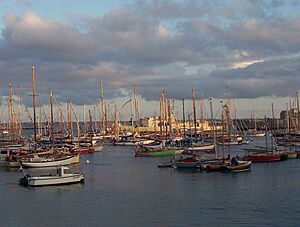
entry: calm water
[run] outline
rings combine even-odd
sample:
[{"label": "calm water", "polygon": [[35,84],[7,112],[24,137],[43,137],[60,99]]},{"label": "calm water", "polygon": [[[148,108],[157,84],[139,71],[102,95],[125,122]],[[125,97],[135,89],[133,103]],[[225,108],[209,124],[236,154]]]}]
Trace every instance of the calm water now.
[{"label": "calm water", "polygon": [[[253,164],[251,172],[239,173],[208,173],[197,171],[180,171],[173,169],[160,169],[155,166],[161,159],[141,158],[133,158],[131,148],[121,147],[105,147],[103,152],[82,156],[90,161],[88,165],[82,160],[81,166],[73,166],[72,168],[81,168],[87,178],[85,184],[32,188],[25,188],[16,184],[22,174],[16,170],[0,168],[1,214],[1,226],[235,226],[300,226],[300,160],[295,159],[277,163]],[[35,173],[42,170],[34,170]]]}]

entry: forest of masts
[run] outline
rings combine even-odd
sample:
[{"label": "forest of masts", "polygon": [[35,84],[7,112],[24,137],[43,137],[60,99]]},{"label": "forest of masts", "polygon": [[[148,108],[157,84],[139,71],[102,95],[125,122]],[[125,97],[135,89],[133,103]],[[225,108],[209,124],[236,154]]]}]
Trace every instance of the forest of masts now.
[{"label": "forest of masts", "polygon": [[[17,108],[15,108],[13,89],[11,82],[9,86],[8,113],[8,121],[2,121],[2,110],[0,113],[0,123],[1,131],[7,133],[12,141],[18,141],[23,140],[24,136],[23,119],[23,112],[33,125],[34,133],[33,138],[36,141],[44,135],[51,136],[53,142],[54,135],[62,138],[66,136],[72,137],[77,136],[78,138],[82,136],[86,137],[90,133],[99,133],[103,135],[113,135],[115,138],[119,136],[121,132],[129,131],[134,135],[140,135],[140,119],[139,102],[135,83],[133,86],[133,96],[118,111],[117,104],[112,107],[106,103],[104,96],[103,82],[100,80],[100,109],[97,101],[92,109],[87,111],[87,105],[83,104],[83,129],[81,126],[78,115],[73,106],[69,97],[66,101],[66,111],[63,111],[63,105],[56,100],[51,89],[49,96],[49,111],[47,112],[41,102],[37,107],[36,100],[35,75],[35,69],[33,65],[32,70],[32,112],[25,105],[24,110],[21,110],[21,102],[20,87],[17,88]],[[190,134],[193,129],[195,137],[203,132],[204,114],[204,97],[202,93],[200,103],[200,122],[197,123],[196,103],[195,92],[192,88],[192,112],[186,115],[185,100],[182,98],[182,120],[179,120],[178,110],[174,115],[174,99],[167,99],[166,92],[163,90],[160,97],[159,116],[155,111],[153,118],[155,122],[153,131],[161,138],[171,138],[180,135],[185,135],[188,129]],[[229,83],[228,82],[227,93],[227,100],[226,104],[221,104],[222,112],[221,117],[222,121],[215,121],[212,104],[212,100],[210,98],[210,125],[217,124],[221,124],[225,134],[230,132],[230,124],[237,122],[235,101],[234,104],[233,121],[231,121],[231,107]],[[286,115],[283,124],[287,130],[300,130],[300,121],[298,91],[296,93],[294,100],[290,100],[286,105]],[[130,122],[126,125],[126,120],[120,122],[121,111],[127,104],[131,104]],[[55,100],[58,111],[57,127],[54,128],[53,99]],[[275,128],[278,121],[274,116],[274,108],[272,103],[272,117],[268,127]],[[257,130],[257,116],[254,110],[251,113],[251,118],[254,123],[253,128]],[[248,123],[248,128],[250,128],[252,123]],[[74,123],[75,122],[76,131],[73,127]],[[190,118],[193,114],[193,119]],[[98,118],[100,121],[95,120]],[[172,121],[175,121],[175,125]]]}]

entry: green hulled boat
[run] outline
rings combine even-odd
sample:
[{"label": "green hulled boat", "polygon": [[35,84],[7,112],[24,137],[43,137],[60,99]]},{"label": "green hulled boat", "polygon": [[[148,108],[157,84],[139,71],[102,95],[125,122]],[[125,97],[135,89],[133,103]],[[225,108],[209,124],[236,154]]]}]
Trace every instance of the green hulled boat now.
[{"label": "green hulled boat", "polygon": [[181,154],[183,151],[183,149],[169,148],[164,148],[162,149],[158,149],[146,151],[139,151],[135,152],[135,157],[160,157],[173,156],[179,154]]}]

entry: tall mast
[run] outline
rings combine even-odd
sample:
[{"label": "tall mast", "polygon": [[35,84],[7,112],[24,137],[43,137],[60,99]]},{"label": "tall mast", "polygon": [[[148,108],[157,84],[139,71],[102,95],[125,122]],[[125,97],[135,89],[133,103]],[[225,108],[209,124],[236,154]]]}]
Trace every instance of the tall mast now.
[{"label": "tall mast", "polygon": [[195,134],[195,138],[197,138],[197,128],[196,113],[196,108],[195,97],[195,93],[193,87],[192,90],[192,94],[193,108],[194,126]]},{"label": "tall mast", "polygon": [[36,67],[32,66],[32,88],[33,104],[33,115],[34,131],[34,140],[36,143],[37,139],[36,124],[36,99],[35,82],[35,68]]},{"label": "tall mast", "polygon": [[86,140],[87,127],[86,118],[86,104],[84,104],[83,107],[83,111],[84,125],[84,140]]},{"label": "tall mast", "polygon": [[74,110],[73,106],[71,104],[70,106],[71,110],[75,118],[77,127],[77,140],[79,145],[80,135],[81,134],[80,129],[79,120],[75,111]]},{"label": "tall mast", "polygon": [[[229,79],[227,82],[227,105],[226,118],[226,122],[227,132],[230,137],[230,107],[231,109],[230,102],[230,90]],[[228,139],[230,139],[229,137]]]},{"label": "tall mast", "polygon": [[134,137],[135,130],[133,116],[134,116],[134,112],[133,114],[134,110],[133,111],[134,107],[134,101],[132,97],[131,99],[131,122],[132,134]]},{"label": "tall mast", "polygon": [[300,121],[299,106],[299,101],[298,90],[296,93],[296,98],[297,112],[297,127],[299,131],[300,129]]},{"label": "tall mast", "polygon": [[115,109],[114,120],[114,130],[115,138],[116,140],[119,136],[119,131],[118,118],[117,105],[115,105]]},{"label": "tall mast", "polygon": [[21,108],[21,100],[20,89],[18,86],[18,114],[19,130],[19,136],[20,140],[22,136],[22,123]]},{"label": "tall mast", "polygon": [[90,125],[89,123],[90,127],[90,140],[91,148],[93,146],[92,139],[92,134],[93,136],[92,129],[92,117],[90,109],[89,111],[89,121]]},{"label": "tall mast", "polygon": [[163,91],[164,107],[163,111],[164,113],[164,117],[165,133],[165,138],[167,139],[168,134],[168,130],[167,117],[167,103],[166,99],[167,101],[164,89]]},{"label": "tall mast", "polygon": [[51,119],[50,117],[51,121],[51,139],[52,147],[54,147],[54,129],[53,114],[53,93],[51,89],[50,91],[50,111]]},{"label": "tall mast", "polygon": [[227,133],[229,144],[228,149],[229,155],[230,157],[230,145],[231,139],[230,124],[230,111],[231,113],[230,108],[231,108],[230,103],[230,92],[229,79],[227,82],[227,104],[226,119]]},{"label": "tall mast", "polygon": [[61,109],[59,107],[60,119],[60,127],[61,135],[61,139],[63,139],[64,132],[63,119],[63,114]]},{"label": "tall mast", "polygon": [[168,102],[168,117],[169,131],[169,137],[172,138],[172,120],[171,115],[172,117],[171,112],[172,114],[171,109],[171,103],[169,99]]},{"label": "tall mast", "polygon": [[38,125],[38,133],[40,136],[41,138],[43,134],[42,126],[43,128],[42,121],[42,104],[40,100],[39,105],[39,110]]},{"label": "tall mast", "polygon": [[162,110],[163,108],[162,107],[163,103],[161,102],[163,102],[162,98],[162,94],[161,94],[160,109],[159,121],[160,127],[160,138],[162,138],[163,124],[162,126],[163,122]]},{"label": "tall mast", "polygon": [[68,126],[70,134],[71,140],[73,139],[73,129],[72,114],[71,103],[70,99],[67,99],[67,110],[68,122]]},{"label": "tall mast", "polygon": [[288,103],[286,103],[286,127],[288,133],[290,131],[289,116]]},{"label": "tall mast", "polygon": [[272,102],[271,106],[272,104],[272,117],[271,132],[271,143],[272,153],[273,151],[273,145],[274,147],[273,141],[274,135],[275,123],[274,125],[275,121],[274,110],[274,106]]},{"label": "tall mast", "polygon": [[12,136],[12,139],[14,142],[15,138],[15,128],[14,115],[14,111],[13,94],[12,85],[10,82],[9,87],[9,104],[10,120],[10,130],[11,130],[10,132]]},{"label": "tall mast", "polygon": [[224,116],[224,106],[222,103],[222,116],[221,114],[222,122],[222,150],[223,160],[225,156],[224,157],[225,153],[225,143],[224,145],[225,141],[225,131]]},{"label": "tall mast", "polygon": [[210,97],[210,105],[211,119],[213,127],[213,136],[214,146],[216,158],[219,156],[219,155],[216,149],[217,149],[216,139],[215,124],[214,118],[213,115],[213,109],[212,100]]},{"label": "tall mast", "polygon": [[100,88],[101,104],[101,124],[102,130],[105,134],[106,132],[106,123],[105,108],[104,93],[103,88],[103,84],[101,79],[100,82]]},{"label": "tall mast", "polygon": [[[264,116],[265,126],[265,137],[266,151],[268,151],[268,143],[267,136],[268,138],[267,127],[267,120],[266,116]],[[268,155],[268,152],[267,153]]]},{"label": "tall mast", "polygon": [[203,128],[204,118],[203,114],[204,116],[204,96],[202,92],[201,96],[200,107],[200,111],[201,125],[201,133],[202,133],[204,129]]},{"label": "tall mast", "polygon": [[182,99],[183,113],[183,130],[184,140],[185,138],[185,109],[184,102],[184,98]]},{"label": "tall mast", "polygon": [[134,99],[133,97],[134,101],[135,115],[137,127],[137,132],[138,136],[140,134],[139,125],[140,125],[139,122],[140,119],[139,118],[138,102],[137,98],[136,89],[136,85],[134,82]]}]

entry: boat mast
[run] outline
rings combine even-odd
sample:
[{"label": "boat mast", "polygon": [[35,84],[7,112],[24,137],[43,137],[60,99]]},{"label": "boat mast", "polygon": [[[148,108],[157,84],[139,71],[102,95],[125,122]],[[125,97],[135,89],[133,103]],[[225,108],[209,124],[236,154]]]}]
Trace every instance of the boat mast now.
[{"label": "boat mast", "polygon": [[37,142],[37,138],[36,125],[36,98],[35,81],[35,68],[36,67],[32,66],[32,88],[33,104],[33,116],[34,132],[34,141]]},{"label": "boat mast", "polygon": [[50,91],[50,113],[51,117],[50,115],[51,123],[51,140],[52,146],[54,149],[54,129],[53,114],[53,93],[51,89]]},{"label": "boat mast", "polygon": [[172,138],[172,117],[171,119],[172,114],[171,107],[171,103],[169,99],[168,102],[168,117],[169,131],[169,137]]},{"label": "boat mast", "polygon": [[200,111],[201,125],[201,134],[203,133],[204,127],[203,129],[204,117],[204,96],[202,92],[201,96],[200,107]]},{"label": "boat mast", "polygon": [[228,149],[229,155],[230,157],[230,145],[231,139],[230,124],[230,107],[231,109],[230,102],[230,90],[229,79],[227,82],[227,106],[226,117],[227,133],[229,144]]},{"label": "boat mast", "polygon": [[267,155],[268,153],[268,144],[267,135],[268,137],[267,128],[267,120],[266,116],[264,116],[265,126],[265,137],[266,149]]},{"label": "boat mast", "polygon": [[40,99],[39,103],[40,107],[39,105],[39,110],[38,125],[38,133],[41,139],[43,133],[41,132],[43,131],[42,128],[42,104]]},{"label": "boat mast", "polygon": [[13,92],[12,85],[10,82],[9,87],[9,104],[10,120],[10,132],[12,136],[12,140],[15,141],[15,128],[14,113],[14,109],[13,96]]},{"label": "boat mast", "polygon": [[168,135],[168,125],[167,121],[168,123],[167,118],[167,101],[165,92],[163,89],[164,97],[164,111],[163,109],[164,114],[164,118],[165,132],[165,139],[167,139]]},{"label": "boat mast", "polygon": [[139,126],[140,128],[140,124],[138,105],[137,94],[136,89],[136,85],[134,82],[134,101],[135,115],[137,127],[137,134],[139,137],[140,131]]},{"label": "boat mast", "polygon": [[92,133],[93,135],[92,130],[92,117],[90,109],[89,111],[89,115],[90,129],[90,140],[91,148],[93,146],[92,139]]},{"label": "boat mast", "polygon": [[18,114],[19,130],[19,137],[20,141],[22,137],[22,123],[21,108],[21,100],[20,89],[18,86]]},{"label": "boat mast", "polygon": [[195,95],[194,88],[192,88],[192,95],[193,111],[194,123],[194,127],[195,133],[194,131],[195,140],[197,137],[197,128],[196,113],[196,106]]},{"label": "boat mast", "polygon": [[274,110],[274,106],[272,102],[271,106],[272,108],[272,117],[271,132],[271,144],[272,154],[273,152],[273,145],[274,147],[273,140],[275,126],[274,122],[275,122]]},{"label": "boat mast", "polygon": [[299,101],[298,90],[296,93],[296,97],[297,111],[297,127],[299,131],[300,129],[300,121],[299,106]]},{"label": "boat mast", "polygon": [[133,114],[134,110],[133,112],[134,105],[134,101],[132,97],[131,100],[131,122],[132,134],[133,138],[135,133],[134,121],[133,116],[134,118],[134,112]]},{"label": "boat mast", "polygon": [[61,109],[59,107],[60,119],[60,127],[61,135],[61,139],[63,139],[64,132],[63,119],[63,114]]},{"label": "boat mast", "polygon": [[222,118],[221,116],[222,120],[222,152],[223,158],[224,160],[225,148],[225,144],[224,146],[225,140],[224,142],[225,136],[225,130],[224,115],[224,111],[225,105],[222,104]]},{"label": "boat mast", "polygon": [[185,111],[184,98],[182,99],[183,113],[183,134],[184,140],[186,136],[185,133],[186,129],[185,131]]},{"label": "boat mast", "polygon": [[81,132],[80,129],[79,120],[75,111],[72,105],[70,105],[71,110],[75,118],[77,127],[77,139],[78,145],[80,141],[78,140],[80,140],[80,136]]},{"label": "boat mast", "polygon": [[106,120],[105,111],[105,104],[104,97],[103,84],[101,79],[100,82],[100,88],[101,104],[101,123],[102,131],[105,135],[106,133],[106,122],[105,118]]},{"label": "boat mast", "polygon": [[83,111],[84,125],[84,140],[86,141],[87,126],[86,119],[86,104],[84,104],[83,107]]},{"label": "boat mast", "polygon": [[163,130],[162,126],[163,122],[162,111],[163,108],[162,107],[163,104],[161,103],[163,102],[162,99],[162,95],[161,93],[160,107],[160,108],[159,123],[160,121],[159,125],[160,123],[159,127],[160,125],[160,137],[162,140],[162,130]]},{"label": "boat mast", "polygon": [[115,138],[116,140],[119,136],[119,132],[118,119],[117,105],[115,105],[115,109],[114,120],[114,130]]},{"label": "boat mast", "polygon": [[215,127],[215,123],[213,115],[213,109],[212,98],[210,98],[210,105],[211,119],[213,127],[213,137],[214,145],[216,159],[219,155],[217,151],[216,136]]}]

